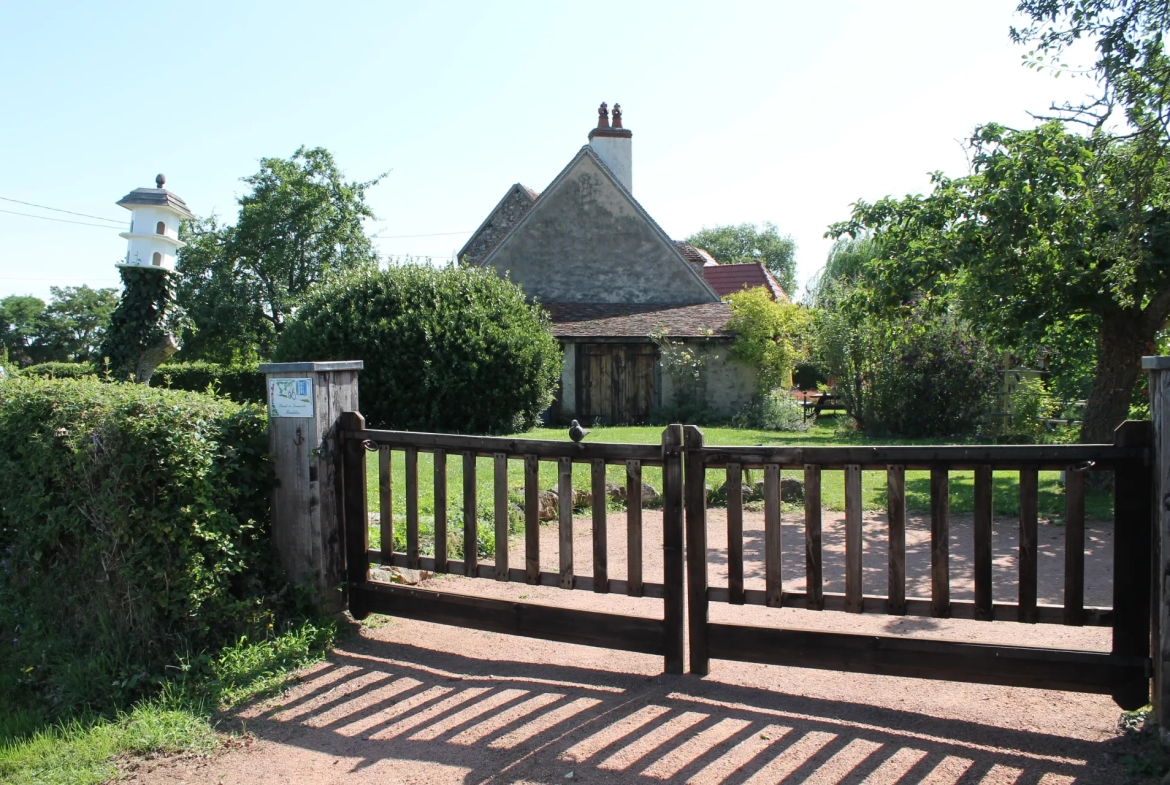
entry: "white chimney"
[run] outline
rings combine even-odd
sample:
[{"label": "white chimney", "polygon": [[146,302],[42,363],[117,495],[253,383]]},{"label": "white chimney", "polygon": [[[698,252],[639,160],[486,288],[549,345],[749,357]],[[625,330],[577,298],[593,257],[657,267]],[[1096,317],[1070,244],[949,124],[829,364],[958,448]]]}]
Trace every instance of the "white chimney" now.
[{"label": "white chimney", "polygon": [[613,121],[611,126],[607,104],[603,102],[598,109],[598,126],[591,130],[588,135],[590,146],[627,190],[632,193],[632,132],[622,126],[622,114],[620,104],[615,104],[613,111]]}]

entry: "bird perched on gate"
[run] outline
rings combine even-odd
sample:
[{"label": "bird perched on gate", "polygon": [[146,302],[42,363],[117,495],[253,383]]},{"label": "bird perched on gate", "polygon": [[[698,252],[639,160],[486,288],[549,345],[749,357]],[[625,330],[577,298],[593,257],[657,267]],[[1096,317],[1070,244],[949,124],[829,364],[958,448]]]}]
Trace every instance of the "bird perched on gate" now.
[{"label": "bird perched on gate", "polygon": [[575,442],[581,442],[590,431],[581,427],[577,420],[572,420],[569,432],[570,438]]}]

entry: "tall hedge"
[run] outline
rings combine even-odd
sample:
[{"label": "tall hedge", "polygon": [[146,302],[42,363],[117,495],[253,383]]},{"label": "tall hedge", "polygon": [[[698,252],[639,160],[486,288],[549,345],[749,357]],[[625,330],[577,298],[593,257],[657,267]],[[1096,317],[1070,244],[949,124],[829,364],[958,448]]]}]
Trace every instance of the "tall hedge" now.
[{"label": "tall hedge", "polygon": [[63,711],[80,704],[105,707],[134,698],[162,680],[181,659],[237,639],[240,634],[264,629],[288,598],[269,538],[269,499],[274,477],[267,453],[265,411],[206,395],[87,380],[43,380],[16,378],[0,383],[0,492],[0,705],[41,699]]},{"label": "tall hedge", "polygon": [[168,363],[158,366],[151,380],[151,385],[170,389],[203,392],[211,391],[239,403],[265,403],[267,395],[265,376],[258,371],[257,366],[234,366],[202,361]]},{"label": "tall hedge", "polygon": [[550,403],[560,374],[561,354],[547,318],[537,306],[526,303],[520,287],[483,270],[409,265],[349,276],[317,291],[284,329],[275,352],[276,361],[363,360],[366,366],[361,374],[361,410],[374,427],[468,433],[501,433],[530,428]]},{"label": "tall hedge", "polygon": [[[265,403],[267,394],[265,378],[255,365],[234,366],[202,361],[178,363],[165,363],[157,367],[150,381],[151,386],[194,392],[209,392],[226,397],[238,403]],[[72,379],[86,377],[97,377],[105,381],[112,380],[105,370],[88,363],[49,362],[26,367],[18,372],[21,376],[52,379]]]}]

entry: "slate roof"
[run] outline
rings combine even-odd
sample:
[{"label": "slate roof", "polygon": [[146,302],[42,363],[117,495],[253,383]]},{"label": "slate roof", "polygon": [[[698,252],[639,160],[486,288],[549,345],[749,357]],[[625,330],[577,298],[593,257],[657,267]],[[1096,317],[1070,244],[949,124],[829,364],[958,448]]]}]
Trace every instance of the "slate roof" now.
[{"label": "slate roof", "polygon": [[192,219],[195,217],[182,199],[173,193],[164,189],[154,188],[138,188],[128,194],[115,204],[132,210],[134,205],[142,205],[168,207],[178,212],[188,219]]},{"label": "slate roof", "polygon": [[712,256],[706,250],[694,246],[684,241],[676,241],[674,245],[687,261],[699,267],[702,267],[708,264],[718,264]]},{"label": "slate roof", "polygon": [[[589,157],[606,177],[629,201],[634,210],[661,239],[677,253],[680,260],[686,262],[685,268],[698,279],[701,285],[710,290],[699,269],[683,256],[678,243],[670,239],[668,235],[622,183],[589,144],[585,144],[546,188],[539,194],[538,198],[553,192],[557,187],[571,172],[582,157]],[[519,217],[478,263],[482,267],[491,266],[492,259],[512,235],[520,231],[530,217],[531,208]],[[717,297],[716,293],[711,289],[711,296]]]},{"label": "slate roof", "polygon": [[769,290],[775,302],[788,302],[789,298],[780,285],[763,264],[758,262],[741,264],[716,264],[704,266],[702,272],[705,279],[714,291],[721,297],[743,290],[762,286]]},{"label": "slate roof", "polygon": [[588,303],[541,303],[542,307],[551,315],[553,335],[559,338],[646,338],[652,333],[666,329],[669,335],[676,338],[704,337],[710,334],[715,337],[731,337],[726,325],[731,316],[730,306],[724,302],[679,305],[647,303],[642,304]]},{"label": "slate roof", "polygon": [[[519,183],[515,183],[505,194],[467,241],[457,254],[456,258],[462,260],[466,255],[473,264],[479,264],[499,243],[539,197],[539,193]],[[512,200],[514,193],[527,199]],[[513,209],[513,215],[506,214],[509,208]]]}]

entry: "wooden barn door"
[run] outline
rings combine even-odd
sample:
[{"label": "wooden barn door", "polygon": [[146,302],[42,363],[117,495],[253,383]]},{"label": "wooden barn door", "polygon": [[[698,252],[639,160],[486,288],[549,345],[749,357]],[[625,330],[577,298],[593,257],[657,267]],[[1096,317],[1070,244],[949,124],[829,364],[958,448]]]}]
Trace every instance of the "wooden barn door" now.
[{"label": "wooden barn door", "polygon": [[581,419],[588,423],[598,422],[609,425],[627,425],[647,422],[655,400],[655,368],[656,348],[650,344],[587,344],[581,346],[579,360],[581,371],[580,389],[581,395],[580,407]]}]

